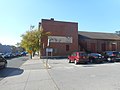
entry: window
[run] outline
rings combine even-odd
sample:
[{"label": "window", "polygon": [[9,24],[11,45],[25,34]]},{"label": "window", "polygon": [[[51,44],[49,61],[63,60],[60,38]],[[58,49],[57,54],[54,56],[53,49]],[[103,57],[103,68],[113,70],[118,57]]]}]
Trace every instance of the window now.
[{"label": "window", "polygon": [[91,50],[92,52],[96,52],[96,44],[95,43],[91,43]]},{"label": "window", "polygon": [[111,47],[112,51],[115,51],[116,49],[116,44],[112,44]]},{"label": "window", "polygon": [[66,51],[69,51],[69,45],[66,45]]},{"label": "window", "polygon": [[104,43],[101,45],[102,51],[106,51],[106,44]]},{"label": "window", "polygon": [[76,53],[74,53],[70,56],[76,56]]},{"label": "window", "polygon": [[87,54],[85,53],[79,53],[80,56],[87,56]]}]

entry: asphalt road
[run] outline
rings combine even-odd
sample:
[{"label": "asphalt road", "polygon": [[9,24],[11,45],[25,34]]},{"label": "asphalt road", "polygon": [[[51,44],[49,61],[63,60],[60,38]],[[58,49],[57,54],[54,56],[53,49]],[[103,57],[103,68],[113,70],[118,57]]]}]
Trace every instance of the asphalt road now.
[{"label": "asphalt road", "polygon": [[120,62],[116,63],[112,63],[96,64],[87,64],[83,65],[83,64],[76,65],[73,63],[68,63],[66,59],[62,60],[49,60],[49,63],[51,67],[51,69],[48,69],[48,71],[51,77],[54,81],[59,89],[60,90],[120,90]]},{"label": "asphalt road", "polygon": [[[16,58],[8,61],[8,68],[7,68],[2,71],[0,71],[1,78],[7,77],[9,76],[13,76],[20,75],[26,70],[31,70],[33,71],[37,69],[38,72],[39,68],[41,70],[47,70],[47,72],[57,88],[59,89],[57,90],[120,90],[120,62],[116,63],[112,63],[96,64],[82,64],[76,65],[73,63],[68,63],[67,59],[57,59],[48,60],[49,64],[51,67],[51,69],[46,69],[39,64],[43,64],[42,63],[34,64],[37,63],[33,61],[33,64],[28,65],[24,65],[21,69],[19,67],[28,59],[26,58],[22,57],[20,58]],[[41,78],[38,74],[38,73],[33,72],[35,73],[31,75],[36,75],[40,78],[37,79]],[[41,73],[40,73],[44,78],[48,78],[48,76],[44,75]],[[41,85],[47,87],[46,83]],[[36,79],[38,78],[37,77],[33,77]],[[47,79],[45,80],[50,80],[48,79]],[[7,82],[6,80],[5,84]],[[19,63],[21,64],[16,64]],[[13,63],[14,61],[14,65]],[[1,74],[2,72],[2,76]],[[42,81],[43,79],[40,81]],[[49,84],[48,86],[50,86]],[[47,88],[46,90],[48,90]]]},{"label": "asphalt road", "polygon": [[[1,80],[6,77],[14,75],[13,74],[13,72],[18,71],[17,75],[18,74],[19,74],[23,72],[24,71],[19,68],[24,62],[27,62],[25,61],[29,59],[28,56],[22,56],[24,57],[19,57],[11,59],[9,59],[7,60],[8,64],[7,63],[7,68],[3,69],[0,70],[0,80]],[[15,74],[15,73],[14,72],[14,74]]]}]

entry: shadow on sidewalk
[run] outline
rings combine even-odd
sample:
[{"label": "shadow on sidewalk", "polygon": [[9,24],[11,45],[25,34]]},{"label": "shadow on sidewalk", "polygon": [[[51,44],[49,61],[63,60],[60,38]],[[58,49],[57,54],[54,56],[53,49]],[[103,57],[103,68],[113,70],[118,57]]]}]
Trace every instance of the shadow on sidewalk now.
[{"label": "shadow on sidewalk", "polygon": [[4,69],[1,69],[0,72],[0,78],[6,77],[19,75],[23,73],[24,70],[19,68],[16,68],[8,67]]}]

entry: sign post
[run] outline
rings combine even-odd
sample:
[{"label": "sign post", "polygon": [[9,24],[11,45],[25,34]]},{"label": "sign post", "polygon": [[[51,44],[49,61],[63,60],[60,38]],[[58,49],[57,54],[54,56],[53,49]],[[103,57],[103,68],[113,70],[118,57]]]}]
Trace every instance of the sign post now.
[{"label": "sign post", "polygon": [[32,48],[29,48],[30,59],[32,59]]},{"label": "sign post", "polygon": [[48,66],[48,57],[49,57],[48,53],[50,52],[52,57],[53,49],[54,48],[46,48],[46,58],[47,56],[46,63],[47,68]]}]

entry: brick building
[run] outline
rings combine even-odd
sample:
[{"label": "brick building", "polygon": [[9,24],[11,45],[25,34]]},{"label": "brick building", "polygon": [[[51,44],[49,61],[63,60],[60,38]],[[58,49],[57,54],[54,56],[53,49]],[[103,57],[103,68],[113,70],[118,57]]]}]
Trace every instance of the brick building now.
[{"label": "brick building", "polygon": [[51,32],[51,35],[47,37],[41,38],[42,44],[41,56],[43,57],[47,55],[52,56],[66,56],[70,54],[75,51],[79,51],[96,52],[100,52],[113,50],[116,51],[120,51],[120,37],[118,35],[111,33],[106,33],[92,32],[88,32],[78,31],[78,23],[76,22],[71,22],[57,21],[52,18],[50,19],[42,19],[40,23],[39,24],[39,28],[41,28],[42,27],[44,32]]},{"label": "brick building", "polygon": [[79,41],[78,39],[79,43],[79,50],[84,51],[92,52],[96,52],[111,51],[120,51],[120,37],[117,35],[113,33],[107,33],[93,32],[87,32],[79,31],[78,33]]},{"label": "brick building", "polygon": [[[51,35],[47,37],[42,38],[41,40],[43,44],[43,47],[41,51],[41,56],[46,56],[47,53],[45,52],[49,52],[48,54],[52,56],[65,56],[71,53],[72,52],[77,51],[78,49],[78,23],[74,22],[69,22],[57,21],[56,22],[53,18],[49,20],[47,19],[42,19],[40,24],[39,22],[39,27],[42,27],[45,32],[51,32]],[[46,48],[48,49],[50,50],[46,50]]]}]

